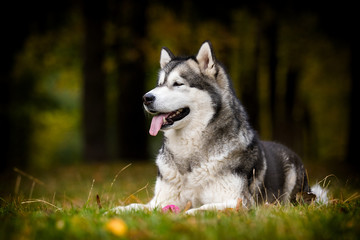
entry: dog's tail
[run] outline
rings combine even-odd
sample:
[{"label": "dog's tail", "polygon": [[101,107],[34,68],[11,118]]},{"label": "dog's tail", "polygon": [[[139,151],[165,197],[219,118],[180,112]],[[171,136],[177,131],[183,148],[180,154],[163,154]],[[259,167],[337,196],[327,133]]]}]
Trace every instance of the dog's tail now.
[{"label": "dog's tail", "polygon": [[324,188],[317,183],[311,187],[311,192],[316,195],[315,202],[322,204],[327,204],[329,200],[328,193],[328,189]]}]

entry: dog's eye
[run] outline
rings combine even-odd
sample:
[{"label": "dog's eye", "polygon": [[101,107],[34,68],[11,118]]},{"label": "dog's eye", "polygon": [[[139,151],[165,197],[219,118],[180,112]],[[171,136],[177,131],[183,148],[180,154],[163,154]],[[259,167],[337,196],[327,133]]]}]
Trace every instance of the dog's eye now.
[{"label": "dog's eye", "polygon": [[183,83],[175,82],[174,82],[173,86],[176,87],[184,85]]}]

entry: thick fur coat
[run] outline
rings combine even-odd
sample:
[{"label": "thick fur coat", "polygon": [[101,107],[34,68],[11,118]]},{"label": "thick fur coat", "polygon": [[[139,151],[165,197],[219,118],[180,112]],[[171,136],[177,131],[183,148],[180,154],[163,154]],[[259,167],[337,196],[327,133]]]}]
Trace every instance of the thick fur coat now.
[{"label": "thick fur coat", "polygon": [[258,203],[279,201],[284,202],[293,201],[298,192],[310,192],[304,167],[299,157],[286,147],[278,143],[261,141],[249,124],[247,115],[241,103],[237,98],[232,87],[232,83],[224,68],[216,59],[210,42],[204,42],[195,57],[175,57],[168,48],[163,48],[161,52],[159,77],[157,86],[143,96],[145,110],[153,115],[150,131],[150,135],[156,135],[160,131],[164,131],[164,141],[156,160],[158,172],[153,199],[147,204],[133,204],[123,207],[118,207],[113,210],[119,212],[134,209],[147,209],[161,208],[171,204],[176,205],[181,209],[185,208],[187,202],[191,201],[193,207],[186,212],[190,214],[202,210],[235,208],[240,198],[244,206],[248,207]]}]

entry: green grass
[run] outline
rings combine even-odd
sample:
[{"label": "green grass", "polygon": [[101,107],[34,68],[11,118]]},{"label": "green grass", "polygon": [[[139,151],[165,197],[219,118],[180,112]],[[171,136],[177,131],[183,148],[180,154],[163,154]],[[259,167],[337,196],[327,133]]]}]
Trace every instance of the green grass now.
[{"label": "green grass", "polygon": [[[333,194],[330,204],[326,205],[264,205],[255,207],[249,210],[241,210],[237,211],[229,209],[221,212],[204,212],[191,217],[184,214],[164,214],[158,211],[130,212],[119,215],[104,213],[115,206],[136,202],[146,202],[151,198],[157,169],[151,164],[134,164],[121,171],[127,164],[121,164],[103,165],[84,165],[69,167],[61,167],[51,171],[39,173],[34,172],[30,173],[38,180],[14,171],[5,178],[1,178],[0,193],[0,239],[303,239],[359,239],[360,233],[360,201],[355,190],[349,190],[340,184],[331,184],[330,189]],[[120,219],[127,230],[118,234],[108,225],[115,219]],[[101,200],[99,204],[96,199],[97,194]],[[33,182],[39,180],[34,187]]]}]

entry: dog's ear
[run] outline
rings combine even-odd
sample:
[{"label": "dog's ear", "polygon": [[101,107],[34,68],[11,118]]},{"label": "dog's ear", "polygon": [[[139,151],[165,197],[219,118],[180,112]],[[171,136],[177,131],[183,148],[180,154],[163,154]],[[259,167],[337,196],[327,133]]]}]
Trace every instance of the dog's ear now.
[{"label": "dog's ear", "polygon": [[216,62],[214,53],[213,52],[211,43],[208,41],[207,41],[203,43],[196,57],[197,60],[200,66],[201,71],[209,75],[213,75],[216,73],[216,69],[215,62]]},{"label": "dog's ear", "polygon": [[160,64],[161,68],[164,68],[174,57],[173,53],[167,48],[165,47],[163,47],[161,51],[160,60]]}]

